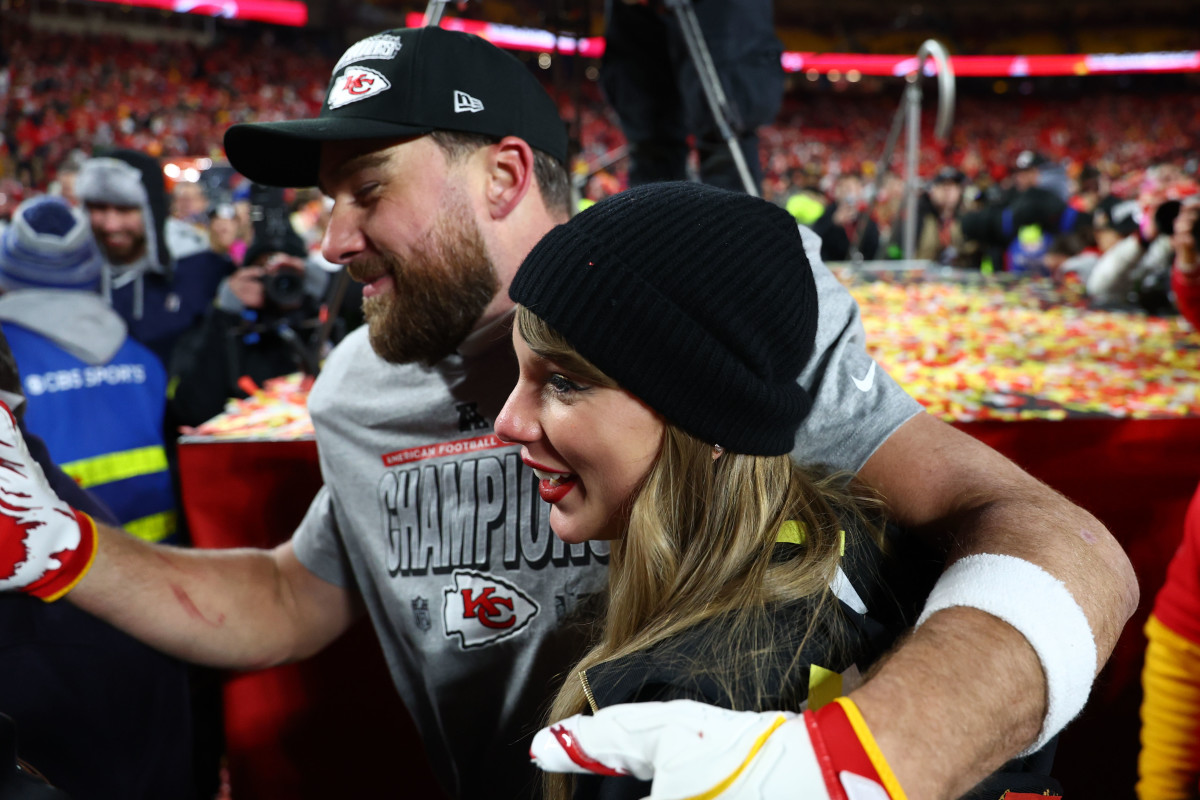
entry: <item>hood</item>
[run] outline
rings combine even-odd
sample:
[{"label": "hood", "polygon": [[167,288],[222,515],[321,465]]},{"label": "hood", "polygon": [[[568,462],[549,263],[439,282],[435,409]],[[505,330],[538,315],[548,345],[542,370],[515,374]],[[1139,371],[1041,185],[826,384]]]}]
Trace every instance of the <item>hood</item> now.
[{"label": "hood", "polygon": [[114,271],[119,272],[132,268],[170,274],[172,265],[165,228],[170,211],[166,187],[159,161],[150,155],[132,150],[116,150],[86,161],[77,178],[76,191],[81,201],[111,202],[120,205],[140,204],[146,228],[147,253],[143,259],[131,265],[109,265]]},{"label": "hood", "polygon": [[0,321],[10,322],[46,337],[72,355],[92,365],[106,364],[113,358],[126,339],[127,329],[124,320],[96,293],[78,291],[29,289],[9,292],[0,297]]}]

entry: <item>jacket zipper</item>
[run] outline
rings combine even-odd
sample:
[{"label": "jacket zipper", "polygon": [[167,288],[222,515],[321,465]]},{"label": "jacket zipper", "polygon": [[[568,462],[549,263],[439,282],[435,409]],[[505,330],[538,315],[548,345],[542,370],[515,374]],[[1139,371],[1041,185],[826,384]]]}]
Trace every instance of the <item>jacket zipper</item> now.
[{"label": "jacket zipper", "polygon": [[599,709],[597,705],[585,670],[581,670],[577,673],[581,682],[588,703],[593,713],[597,713]]}]

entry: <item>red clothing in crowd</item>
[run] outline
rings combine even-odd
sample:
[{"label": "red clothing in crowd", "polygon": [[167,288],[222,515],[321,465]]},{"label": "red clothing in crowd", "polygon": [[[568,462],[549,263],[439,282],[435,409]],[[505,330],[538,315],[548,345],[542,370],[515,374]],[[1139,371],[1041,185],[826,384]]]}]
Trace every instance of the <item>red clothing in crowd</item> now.
[{"label": "red clothing in crowd", "polygon": [[1172,286],[1176,299],[1176,304],[1181,314],[1196,328],[1200,330],[1200,270],[1195,270],[1189,273],[1185,273],[1175,268],[1172,272]]}]

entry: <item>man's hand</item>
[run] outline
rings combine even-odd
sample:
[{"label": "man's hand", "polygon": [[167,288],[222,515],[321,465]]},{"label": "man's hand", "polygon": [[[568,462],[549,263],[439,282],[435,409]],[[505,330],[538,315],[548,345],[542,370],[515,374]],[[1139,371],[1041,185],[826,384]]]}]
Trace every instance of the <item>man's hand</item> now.
[{"label": "man's hand", "polygon": [[228,279],[228,285],[230,290],[246,309],[258,309],[263,306],[265,298],[263,279],[267,273],[267,269],[262,266],[248,266],[237,269]]},{"label": "man's hand", "polygon": [[57,497],[50,487],[40,466],[32,459],[15,420],[8,407],[0,403],[0,591],[18,590],[48,601],[56,600],[72,588],[89,568],[94,557],[97,536],[95,525],[89,516],[73,509]]},{"label": "man's hand", "polygon": [[530,758],[542,769],[555,772],[579,772],[653,780],[650,800],[681,800],[693,798],[749,797],[772,800],[903,800],[904,794],[852,701],[843,697],[817,711],[798,715],[786,712],[736,712],[686,700],[618,705],[601,710],[593,716],[575,715],[540,731],[533,740]]}]

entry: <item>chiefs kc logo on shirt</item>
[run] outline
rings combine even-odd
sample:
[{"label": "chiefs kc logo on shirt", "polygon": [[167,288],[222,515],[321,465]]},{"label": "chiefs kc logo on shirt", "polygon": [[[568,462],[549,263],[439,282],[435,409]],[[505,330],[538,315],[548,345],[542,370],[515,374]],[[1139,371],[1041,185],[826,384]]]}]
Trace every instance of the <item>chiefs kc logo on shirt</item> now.
[{"label": "chiefs kc logo on shirt", "polygon": [[454,583],[443,590],[443,605],[446,636],[458,636],[462,648],[468,648],[489,645],[516,633],[527,625],[540,611],[535,601],[515,586],[495,576],[472,570],[458,570],[453,573]]}]

